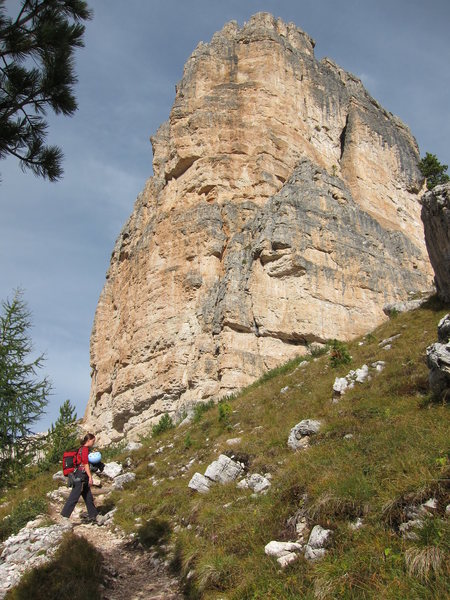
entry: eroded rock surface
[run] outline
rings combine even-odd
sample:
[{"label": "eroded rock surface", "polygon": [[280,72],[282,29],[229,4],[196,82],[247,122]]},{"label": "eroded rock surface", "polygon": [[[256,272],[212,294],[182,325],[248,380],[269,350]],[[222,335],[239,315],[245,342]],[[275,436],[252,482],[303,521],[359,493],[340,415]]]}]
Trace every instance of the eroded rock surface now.
[{"label": "eroded rock surface", "polygon": [[430,288],[432,274],[423,238],[418,197],[423,182],[418,167],[418,147],[408,128],[371,98],[358,78],[344,71],[329,59],[315,60],[312,40],[306,33],[267,14],[258,14],[242,27],[231,21],[208,44],[200,43],[187,62],[169,119],[152,139],[154,176],[149,179],[116,243],[106,281],[97,308],[91,341],[92,389],[85,417],[86,426],[100,433],[102,443],[145,433],[164,411],[172,413],[199,400],[220,397],[252,382],[268,369],[306,351],[306,344],[331,338],[348,339],[363,333],[384,320],[383,305],[405,299],[409,293]]},{"label": "eroded rock surface", "polygon": [[435,278],[438,295],[446,302],[450,302],[450,183],[437,186],[423,195],[421,200],[422,204],[422,209],[421,216],[424,224],[426,243],[428,249],[429,255],[435,274]]},{"label": "eroded rock surface", "polygon": [[435,397],[444,401],[448,401],[450,394],[450,315],[446,314],[440,321],[438,325],[438,342],[433,344],[427,348],[427,362],[429,369],[429,382],[431,391]]}]

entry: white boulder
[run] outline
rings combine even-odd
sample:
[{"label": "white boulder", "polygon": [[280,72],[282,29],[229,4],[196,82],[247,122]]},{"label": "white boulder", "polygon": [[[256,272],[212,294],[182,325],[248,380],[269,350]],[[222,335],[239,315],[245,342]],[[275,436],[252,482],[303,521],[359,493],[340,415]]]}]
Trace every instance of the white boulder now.
[{"label": "white boulder", "polygon": [[188,485],[189,488],[200,493],[205,493],[209,492],[211,484],[211,480],[210,480],[200,473],[196,472],[191,479]]},{"label": "white boulder", "polygon": [[112,479],[116,478],[116,477],[122,473],[123,469],[122,465],[116,462],[109,462],[111,463],[106,463],[103,472],[103,474]]},{"label": "white boulder", "polygon": [[243,472],[243,468],[241,464],[222,454],[219,456],[218,460],[212,462],[207,468],[205,472],[205,476],[211,480],[223,484],[229,483],[234,480]]},{"label": "white boulder", "polygon": [[266,493],[271,485],[270,481],[265,477],[257,473],[255,473],[246,477],[237,484],[237,487],[243,489],[250,489],[256,493]]},{"label": "white boulder", "polygon": [[348,387],[348,382],[346,377],[336,377],[333,386],[333,391],[339,394],[343,395]]},{"label": "white boulder", "polygon": [[327,551],[323,548],[312,548],[311,546],[307,545],[305,548],[305,553],[304,555],[307,560],[312,561],[318,560],[324,557]]},{"label": "white boulder", "polygon": [[113,482],[113,485],[114,489],[118,490],[122,490],[124,485],[131,482],[135,480],[136,476],[134,472],[128,472],[130,473],[125,473],[116,477]]},{"label": "white boulder", "polygon": [[135,451],[140,449],[141,447],[142,449],[142,444],[143,443],[130,441],[125,448],[125,451]]},{"label": "white boulder", "polygon": [[323,528],[319,525],[315,525],[312,530],[308,542],[308,546],[311,548],[323,548],[327,546],[331,540],[332,531]]},{"label": "white boulder", "polygon": [[284,556],[292,552],[301,551],[303,547],[301,544],[294,542],[287,542],[271,541],[266,545],[264,550],[266,555],[271,556],[277,558]]}]

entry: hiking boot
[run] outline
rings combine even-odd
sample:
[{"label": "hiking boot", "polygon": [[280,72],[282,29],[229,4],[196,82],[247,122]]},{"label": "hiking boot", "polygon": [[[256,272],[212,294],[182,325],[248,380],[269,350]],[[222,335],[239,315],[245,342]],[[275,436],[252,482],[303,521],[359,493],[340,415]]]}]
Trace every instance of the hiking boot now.
[{"label": "hiking boot", "polygon": [[98,514],[96,517],[92,518],[88,518],[83,520],[83,524],[92,525],[96,525],[100,526],[104,525],[104,524],[106,520],[105,516],[103,515]]},{"label": "hiking boot", "polygon": [[108,515],[106,515],[98,514],[95,520],[95,522],[99,525],[104,525],[108,519]]},{"label": "hiking boot", "polygon": [[61,525],[65,528],[71,528],[73,527],[73,523],[71,521],[69,517],[65,517],[61,515],[59,515],[56,521],[58,523],[57,524]]}]

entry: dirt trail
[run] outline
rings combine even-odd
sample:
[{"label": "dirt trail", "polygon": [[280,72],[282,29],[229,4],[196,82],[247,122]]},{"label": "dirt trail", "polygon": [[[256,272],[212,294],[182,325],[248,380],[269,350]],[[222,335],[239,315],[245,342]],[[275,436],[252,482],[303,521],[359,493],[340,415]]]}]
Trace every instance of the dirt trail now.
[{"label": "dirt trail", "polygon": [[[84,524],[80,519],[80,513],[85,511],[85,505],[81,497],[71,518],[74,533],[85,538],[100,551],[104,558],[105,572],[105,581],[102,593],[102,600],[181,600],[183,596],[179,589],[178,580],[169,573],[164,561],[153,556],[154,552],[143,550],[124,536],[113,530],[107,525],[103,526]],[[51,515],[57,522],[62,505],[59,501],[51,504]],[[101,495],[105,498],[110,490],[105,486],[100,489],[93,488],[94,497]]]}]

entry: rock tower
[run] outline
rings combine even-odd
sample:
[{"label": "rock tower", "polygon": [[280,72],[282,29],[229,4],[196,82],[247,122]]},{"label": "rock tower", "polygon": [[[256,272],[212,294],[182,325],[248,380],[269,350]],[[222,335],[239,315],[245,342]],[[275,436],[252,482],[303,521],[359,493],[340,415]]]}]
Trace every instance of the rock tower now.
[{"label": "rock tower", "polygon": [[161,414],[194,402],[221,396],[251,383],[265,371],[307,350],[308,343],[334,338],[349,339],[374,327],[385,319],[383,305],[430,287],[432,274],[424,242],[418,197],[423,181],[418,168],[418,147],[408,128],[370,96],[359,80],[328,59],[315,60],[313,39],[296,27],[264,13],[255,15],[242,27],[231,21],[206,44],[200,43],[186,63],[169,119],[152,138],[154,173],[138,197],[132,213],[117,240],[97,309],[91,340],[92,387],[84,423],[100,433],[103,442],[145,433]]}]

